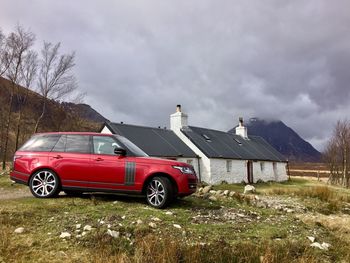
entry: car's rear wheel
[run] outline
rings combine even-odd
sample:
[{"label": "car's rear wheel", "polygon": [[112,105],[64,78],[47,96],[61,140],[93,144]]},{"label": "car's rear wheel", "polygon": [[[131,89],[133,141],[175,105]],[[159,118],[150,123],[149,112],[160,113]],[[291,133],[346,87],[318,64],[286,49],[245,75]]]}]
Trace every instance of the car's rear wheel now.
[{"label": "car's rear wheel", "polygon": [[48,198],[57,196],[59,193],[59,187],[60,185],[58,176],[52,171],[47,169],[42,170],[38,171],[31,177],[29,184],[30,189],[32,193],[35,197],[42,198]]},{"label": "car's rear wheel", "polygon": [[146,199],[149,205],[156,208],[164,208],[172,201],[174,196],[173,192],[173,188],[169,179],[165,177],[155,177],[151,179],[147,185],[146,192]]}]

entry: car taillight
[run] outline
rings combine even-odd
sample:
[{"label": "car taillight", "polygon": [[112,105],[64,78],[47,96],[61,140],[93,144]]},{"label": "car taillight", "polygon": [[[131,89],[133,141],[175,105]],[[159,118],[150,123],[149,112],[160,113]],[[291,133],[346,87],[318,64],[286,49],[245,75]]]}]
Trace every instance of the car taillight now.
[{"label": "car taillight", "polygon": [[19,155],[14,155],[13,160],[12,170],[14,170],[15,162],[15,161],[23,156]]}]

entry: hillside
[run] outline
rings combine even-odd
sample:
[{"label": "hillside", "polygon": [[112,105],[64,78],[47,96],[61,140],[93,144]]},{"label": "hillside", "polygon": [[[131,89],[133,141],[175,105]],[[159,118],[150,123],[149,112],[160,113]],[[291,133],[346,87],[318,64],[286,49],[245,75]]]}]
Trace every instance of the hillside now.
[{"label": "hillside", "polygon": [[[0,77],[0,157],[3,156],[4,143],[6,134],[9,104],[11,94],[11,90],[14,95],[11,107],[12,111],[10,120],[9,133],[9,144],[7,154],[7,159],[12,158],[15,148],[15,139],[17,132],[17,126],[19,122],[19,112],[21,109],[22,115],[20,126],[19,147],[33,134],[36,121],[41,114],[42,106],[44,100],[42,96],[35,92],[24,88],[20,86],[13,87],[10,81]],[[53,100],[46,100],[46,111],[39,127],[38,132],[57,131],[97,131],[101,125],[106,119],[88,105],[84,104],[77,104],[64,102],[60,103]],[[27,92],[27,97],[26,101],[23,105],[19,102],[24,98]]]},{"label": "hillside", "polygon": [[[248,129],[248,135],[254,135],[262,137],[281,153],[289,159],[289,161],[304,162],[319,162],[321,158],[321,153],[316,150],[312,145],[300,137],[294,130],[287,126],[280,120],[272,121],[268,121],[261,119],[255,118],[251,118],[249,122],[245,123]],[[235,127],[228,132],[234,132]]]}]

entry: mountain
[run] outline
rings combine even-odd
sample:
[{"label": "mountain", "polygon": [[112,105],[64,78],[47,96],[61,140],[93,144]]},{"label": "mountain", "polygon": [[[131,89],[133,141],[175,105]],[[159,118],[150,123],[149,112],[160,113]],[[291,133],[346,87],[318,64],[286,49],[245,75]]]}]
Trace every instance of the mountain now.
[{"label": "mountain", "polygon": [[[245,123],[248,132],[248,136],[251,135],[261,136],[263,138],[282,154],[287,157],[289,161],[304,162],[319,162],[321,158],[321,153],[316,150],[312,145],[300,137],[294,130],[287,126],[280,120],[272,121],[267,121],[262,119],[256,118],[251,118],[248,123]],[[230,132],[235,132],[235,127],[229,131]]]},{"label": "mountain", "polygon": [[[36,122],[41,114],[44,98],[36,92],[17,85],[13,85],[10,81],[4,78],[0,77],[0,160],[4,154],[6,148],[6,159],[12,158],[18,140],[18,146],[22,145],[33,133]],[[106,119],[89,105],[85,104],[77,104],[65,102],[58,102],[50,99],[46,99],[46,110],[43,118],[40,123],[38,132],[61,131],[98,131],[102,124]],[[11,99],[11,94],[13,94],[12,98],[10,119],[8,116]]]}]

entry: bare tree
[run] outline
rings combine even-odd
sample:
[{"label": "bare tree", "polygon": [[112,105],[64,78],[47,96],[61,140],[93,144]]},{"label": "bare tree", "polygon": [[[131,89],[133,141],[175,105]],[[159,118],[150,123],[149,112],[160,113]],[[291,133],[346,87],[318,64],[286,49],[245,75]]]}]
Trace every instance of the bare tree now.
[{"label": "bare tree", "polygon": [[6,77],[10,80],[11,84],[10,91],[10,98],[7,107],[7,119],[5,125],[5,136],[4,143],[2,164],[2,168],[5,169],[6,163],[10,129],[12,110],[13,99],[16,86],[21,82],[21,76],[20,71],[23,60],[26,54],[34,42],[35,36],[32,32],[24,30],[21,26],[17,26],[15,32],[10,33],[6,39],[5,48],[6,52],[4,57],[5,61],[9,61],[8,65],[6,69]]},{"label": "bare tree", "polygon": [[58,100],[63,99],[77,89],[76,79],[72,73],[72,70],[75,65],[74,61],[75,57],[75,53],[59,55],[60,42],[55,45],[51,44],[53,43],[44,42],[43,48],[41,52],[41,58],[39,66],[40,69],[39,74],[39,92],[42,96],[43,101],[41,114],[38,118],[35,125],[34,132],[38,132],[37,131],[46,111],[46,104],[48,99]]},{"label": "bare tree", "polygon": [[350,165],[350,122],[347,120],[338,121],[333,133],[333,135],[326,147],[324,154],[324,159],[328,165],[330,171],[330,175],[329,182],[335,184],[340,184],[346,187],[349,187],[350,179],[349,167]]},{"label": "bare tree", "polygon": [[17,151],[19,144],[19,140],[21,131],[21,127],[22,115],[23,108],[26,104],[29,92],[37,73],[37,52],[30,50],[23,58],[23,60],[20,66],[21,86],[17,85],[17,89],[16,93],[18,112],[18,117],[16,129],[16,135],[15,148]]}]

